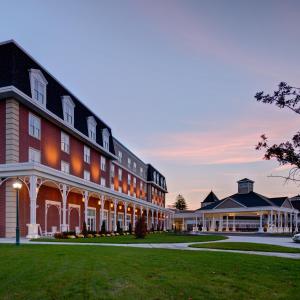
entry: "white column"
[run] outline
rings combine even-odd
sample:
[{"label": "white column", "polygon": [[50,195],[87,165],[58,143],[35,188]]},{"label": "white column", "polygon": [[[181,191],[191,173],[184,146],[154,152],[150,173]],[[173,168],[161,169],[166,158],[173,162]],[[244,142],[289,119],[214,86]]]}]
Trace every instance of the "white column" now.
[{"label": "white column", "polygon": [[270,223],[270,232],[274,232],[273,217],[273,210],[271,210]]},{"label": "white column", "polygon": [[147,226],[147,230],[149,230],[149,209],[147,206],[146,211],[146,218]]},{"label": "white column", "polygon": [[260,221],[259,228],[258,232],[263,233],[263,215],[264,214],[260,213]]},{"label": "white column", "polygon": [[287,212],[285,212],[284,215],[284,232],[288,232],[288,225]]},{"label": "white column", "polygon": [[37,177],[35,176],[30,176],[30,187],[29,191],[30,201],[30,222],[31,223],[27,224],[28,230],[27,238],[38,238],[39,236],[38,232],[39,224],[36,224],[36,212],[37,192]]},{"label": "white column", "polygon": [[215,231],[215,219],[214,214],[212,218],[212,223],[209,231]]},{"label": "white column", "polygon": [[219,226],[218,231],[221,232],[222,232],[223,228],[223,216],[220,216],[219,221]]},{"label": "white column", "polygon": [[289,232],[292,232],[293,218],[293,217],[292,213],[288,214],[290,215],[290,225]]},{"label": "white column", "polygon": [[63,185],[62,194],[62,219],[61,230],[62,232],[67,231],[68,231],[68,226],[66,222],[67,202],[67,187],[64,183]]},{"label": "white column", "polygon": [[152,212],[151,219],[151,230],[153,226],[154,229],[154,211],[155,210],[151,209],[151,214]]},{"label": "white column", "polygon": [[205,232],[207,231],[206,222],[205,215],[203,212],[202,219],[202,231]]},{"label": "white column", "polygon": [[134,231],[135,227],[135,221],[136,223],[135,218],[136,210],[135,212],[136,208],[134,203],[133,206],[133,221],[132,228]]},{"label": "white column", "polygon": [[117,205],[118,203],[116,199],[114,199],[114,224],[113,224],[114,226],[113,231],[117,231]]},{"label": "white column", "polygon": [[229,217],[227,214],[226,219],[226,232],[229,232]]},{"label": "white column", "polygon": [[126,231],[128,230],[127,225],[127,204],[128,203],[124,202],[124,219],[123,230]]},{"label": "white column", "polygon": [[295,213],[295,232],[298,232],[298,215],[299,214]]},{"label": "white column", "polygon": [[156,212],[157,219],[156,222],[156,231],[158,228],[159,222],[158,209]]},{"label": "white column", "polygon": [[182,231],[186,230],[185,229],[185,220],[186,219],[182,218]]},{"label": "white column", "polygon": [[235,232],[236,230],[235,217],[234,215],[233,218],[233,226],[232,231]]},{"label": "white column", "polygon": [[88,203],[88,191],[85,191],[84,194],[83,198],[84,198],[85,214],[85,221],[87,227],[88,220],[87,222]]},{"label": "white column", "polygon": [[[101,230],[104,219],[104,202],[105,204],[104,200],[104,196],[102,194],[101,199],[101,217],[100,230]],[[107,224],[105,224],[105,229],[107,228]],[[108,221],[107,219],[106,222]]]}]

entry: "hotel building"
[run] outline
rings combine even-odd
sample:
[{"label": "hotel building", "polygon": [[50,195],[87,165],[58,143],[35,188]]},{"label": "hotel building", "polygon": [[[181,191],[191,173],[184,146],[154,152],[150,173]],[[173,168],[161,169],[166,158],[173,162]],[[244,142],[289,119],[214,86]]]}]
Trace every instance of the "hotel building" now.
[{"label": "hotel building", "polygon": [[144,215],[148,228],[168,229],[172,226],[171,221],[172,211],[165,208],[165,196],[167,192],[166,178],[154,167],[145,163],[113,136],[111,128],[29,55],[13,40],[0,44],[0,237],[11,237],[15,236],[16,220],[16,192],[12,186],[17,177],[22,183],[19,200],[20,235],[31,238],[63,231],[81,231],[84,220],[89,230],[99,231],[103,223],[107,231],[116,231],[118,225],[127,231],[130,223],[133,229],[138,216]]}]

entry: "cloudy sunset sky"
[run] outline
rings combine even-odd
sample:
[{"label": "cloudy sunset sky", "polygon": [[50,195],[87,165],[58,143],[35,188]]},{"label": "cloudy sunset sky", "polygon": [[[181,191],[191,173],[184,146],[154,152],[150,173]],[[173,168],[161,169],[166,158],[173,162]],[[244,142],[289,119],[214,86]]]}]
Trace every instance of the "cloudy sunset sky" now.
[{"label": "cloudy sunset sky", "polygon": [[146,162],[150,162],[166,176],[168,187],[167,205],[173,203],[177,194],[181,193],[186,199],[190,208],[196,208],[211,189],[220,198],[236,192],[238,179],[247,177],[255,181],[255,191],[268,196],[293,195],[300,192],[300,187],[294,183],[286,184],[280,179],[268,177],[287,173],[287,169],[279,167],[277,163],[262,160],[263,153],[254,150],[260,135],[264,132],[274,143],[289,139],[299,128],[300,116],[290,111],[282,111],[274,106],[257,103],[254,98],[255,92],[263,90],[272,92],[280,81],[285,81],[294,86],[300,86],[299,54],[300,50],[300,1],[178,1],[174,0],[146,1],[130,0],[120,1],[29,1],[1,3],[1,10],[5,12],[0,19],[0,41],[14,39],[112,128],[113,134],[130,149]]}]

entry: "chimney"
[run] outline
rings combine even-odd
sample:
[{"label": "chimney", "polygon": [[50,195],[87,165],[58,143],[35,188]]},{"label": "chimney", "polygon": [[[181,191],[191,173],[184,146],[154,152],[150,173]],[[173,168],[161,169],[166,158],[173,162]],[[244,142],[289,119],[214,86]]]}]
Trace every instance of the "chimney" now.
[{"label": "chimney", "polygon": [[238,193],[241,194],[246,194],[250,192],[253,192],[253,189],[254,181],[251,180],[247,178],[243,178],[245,179],[240,180],[236,183],[238,183]]}]

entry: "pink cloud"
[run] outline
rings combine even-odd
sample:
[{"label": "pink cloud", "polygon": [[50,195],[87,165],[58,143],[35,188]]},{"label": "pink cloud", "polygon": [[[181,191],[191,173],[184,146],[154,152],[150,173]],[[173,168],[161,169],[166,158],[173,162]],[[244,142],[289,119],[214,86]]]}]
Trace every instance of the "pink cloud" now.
[{"label": "pink cloud", "polygon": [[[257,125],[261,123],[259,122],[252,124],[246,120],[243,122],[234,124],[225,128],[216,129],[206,132],[181,132],[158,134],[149,139],[145,149],[141,149],[142,155],[152,158],[165,161],[170,161],[175,163],[199,165],[208,164],[238,164],[262,161],[263,152],[254,150],[261,134],[265,132],[263,129],[265,129],[266,133],[270,132],[270,142],[273,143],[280,141],[283,136],[289,136],[290,132],[297,128],[298,124],[292,120],[288,123],[282,124],[276,120],[267,122],[269,124]],[[249,127],[247,124],[251,124]]]}]

